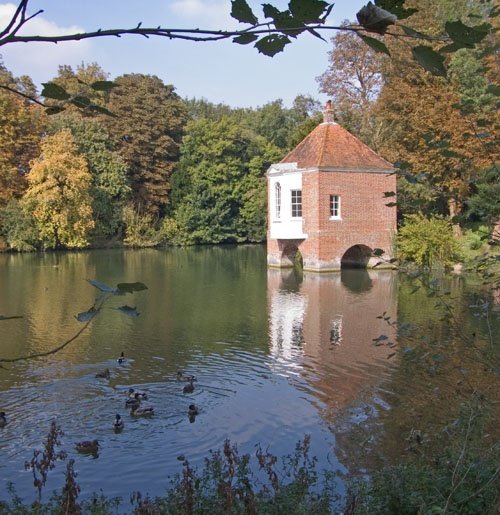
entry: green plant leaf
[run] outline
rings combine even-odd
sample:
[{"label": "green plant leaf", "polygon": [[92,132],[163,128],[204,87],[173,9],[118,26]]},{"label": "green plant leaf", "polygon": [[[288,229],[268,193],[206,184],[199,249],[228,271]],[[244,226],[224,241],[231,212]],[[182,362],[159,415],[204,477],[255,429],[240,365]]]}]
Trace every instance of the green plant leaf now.
[{"label": "green plant leaf", "polygon": [[500,86],[499,86],[495,84],[489,84],[487,87],[486,92],[496,96],[500,96]]},{"label": "green plant leaf", "polygon": [[421,32],[417,31],[410,27],[403,25],[397,25],[402,28],[406,35],[411,36],[417,38],[426,38],[427,36]]},{"label": "green plant leaf", "polygon": [[98,281],[89,278],[88,282],[92,285],[98,289],[103,292],[110,293],[115,293],[118,291],[117,288],[112,287]]},{"label": "green plant leaf", "polygon": [[412,48],[412,53],[415,59],[424,69],[428,71],[432,74],[436,76],[441,76],[446,77],[447,73],[444,63],[445,58],[441,55],[428,46],[421,45],[416,47]]},{"label": "green plant leaf", "polygon": [[239,44],[244,45],[251,43],[257,40],[258,36],[254,34],[243,34],[234,38],[232,41],[235,43]]},{"label": "green plant leaf", "polygon": [[114,117],[116,117],[116,115],[107,109],[101,106],[93,104],[92,104],[88,106],[88,108],[89,110],[95,112],[109,116]]},{"label": "green plant leaf", "polygon": [[265,55],[272,57],[276,54],[282,51],[286,45],[290,43],[290,40],[287,36],[274,34],[274,35],[265,36],[255,43],[255,47],[257,48],[259,52]]},{"label": "green plant leaf", "polygon": [[96,81],[91,84],[91,88],[95,90],[96,91],[109,91],[118,85],[111,81]]},{"label": "green plant leaf", "polygon": [[304,23],[321,23],[321,16],[328,6],[328,3],[322,0],[290,0],[289,5],[289,9],[293,17],[294,18]]},{"label": "green plant leaf", "polygon": [[379,53],[384,53],[390,57],[390,53],[388,49],[385,44],[381,41],[375,38],[358,33],[358,35],[365,43],[366,44],[375,51]]},{"label": "green plant leaf", "polygon": [[384,198],[392,197],[396,195],[397,194],[393,191],[386,191],[388,192],[384,192]]},{"label": "green plant leaf", "polygon": [[380,7],[390,12],[398,17],[398,19],[403,19],[407,18],[418,11],[418,9],[412,8],[404,8],[405,0],[375,0],[375,4]]},{"label": "green plant leaf", "polygon": [[242,23],[246,23],[254,25],[258,23],[258,20],[245,0],[231,0],[232,7],[231,12],[231,16],[237,20]]},{"label": "green plant leaf", "polygon": [[384,250],[380,248],[376,248],[372,251],[372,255],[378,257],[383,255],[384,254]]},{"label": "green plant leaf", "polygon": [[445,29],[448,34],[453,41],[455,45],[458,45],[462,48],[472,48],[486,37],[492,28],[490,24],[485,23],[485,24],[469,27],[459,20],[452,22],[446,22]]},{"label": "green plant leaf", "polygon": [[68,100],[71,96],[64,88],[54,83],[50,82],[48,83],[43,83],[43,88],[41,94],[43,97],[48,98],[59,100]]},{"label": "green plant leaf", "polygon": [[147,290],[148,288],[146,285],[140,282],[136,282],[134,283],[119,283],[117,286],[118,290],[125,292],[131,293],[139,291]]},{"label": "green plant leaf", "polygon": [[371,1],[356,14],[359,24],[369,32],[375,32],[380,34],[384,34],[389,26],[395,23],[397,19],[395,15],[375,5]]},{"label": "green plant leaf", "polygon": [[61,106],[50,106],[45,109],[45,113],[48,115],[52,115],[65,111],[65,107]]},{"label": "green plant leaf", "polygon": [[291,15],[290,11],[279,11],[277,8],[270,4],[263,4],[264,15],[268,18],[272,18],[274,24],[277,29],[285,31],[287,35],[294,37],[296,36],[305,30],[304,24],[301,20],[296,18]]},{"label": "green plant leaf", "polygon": [[92,104],[89,98],[82,96],[76,96],[70,100],[71,103],[80,108],[87,108],[91,106]]},{"label": "green plant leaf", "polygon": [[120,311],[124,314],[131,317],[135,317],[139,316],[140,313],[137,311],[135,307],[131,307],[127,305],[124,305],[117,308]]}]

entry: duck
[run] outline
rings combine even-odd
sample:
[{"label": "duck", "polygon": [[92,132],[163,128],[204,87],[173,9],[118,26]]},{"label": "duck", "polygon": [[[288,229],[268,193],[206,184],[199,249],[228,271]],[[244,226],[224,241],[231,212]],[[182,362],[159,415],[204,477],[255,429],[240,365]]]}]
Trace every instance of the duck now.
[{"label": "duck", "polygon": [[195,386],[194,388],[193,379],[191,379],[190,382],[183,387],[183,393],[190,393],[194,392]]},{"label": "duck", "polygon": [[0,414],[0,428],[3,428],[7,424],[7,420],[6,415],[4,411],[1,411]]},{"label": "duck", "polygon": [[121,431],[124,427],[124,422],[119,414],[116,414],[115,419],[113,425],[113,429],[116,431]]},{"label": "duck", "polygon": [[124,352],[122,351],[120,355],[117,359],[117,361],[119,364],[123,364],[126,360],[125,355],[124,357]]},{"label": "duck", "polygon": [[110,371],[107,367],[104,371],[100,372],[99,372],[94,376],[97,378],[110,379]]},{"label": "duck", "polygon": [[188,408],[188,415],[189,417],[193,417],[199,414],[199,411],[195,404],[190,404]]},{"label": "duck", "polygon": [[147,392],[135,391],[134,388],[129,388],[128,393],[128,395],[129,399],[136,398],[137,398],[140,400],[147,400]]},{"label": "duck", "polygon": [[134,406],[131,410],[131,415],[135,417],[146,417],[154,415],[154,409],[153,407],[149,407],[141,408],[138,406]]},{"label": "duck", "polygon": [[75,443],[75,447],[78,452],[83,453],[93,453],[93,454],[97,453],[97,452],[99,448],[99,443],[97,439],[93,439],[95,440],[88,440]]},{"label": "duck", "polygon": [[141,400],[138,394],[136,394],[132,397],[130,397],[126,400],[125,404],[126,408],[131,408],[133,409],[139,407],[141,403]]},{"label": "duck", "polygon": [[189,375],[185,374],[180,370],[179,370],[176,375],[176,377],[177,381],[184,382],[197,381],[196,377],[193,375]]}]

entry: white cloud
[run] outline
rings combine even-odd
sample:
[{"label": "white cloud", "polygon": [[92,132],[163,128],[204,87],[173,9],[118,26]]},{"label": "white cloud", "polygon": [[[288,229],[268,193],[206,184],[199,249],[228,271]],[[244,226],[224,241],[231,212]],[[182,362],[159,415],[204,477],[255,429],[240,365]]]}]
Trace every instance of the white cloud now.
[{"label": "white cloud", "polygon": [[[65,42],[56,44],[50,43],[18,43],[8,44],[0,48],[6,67],[16,75],[26,74],[31,76],[36,83],[48,80],[56,75],[58,66],[62,64],[76,65],[89,58],[91,46],[89,41]],[[75,25],[67,26],[60,26],[38,14],[17,34],[26,36],[31,35],[52,36],[84,32],[83,28]],[[0,4],[0,28],[5,28],[14,15],[17,6],[11,3]]]}]

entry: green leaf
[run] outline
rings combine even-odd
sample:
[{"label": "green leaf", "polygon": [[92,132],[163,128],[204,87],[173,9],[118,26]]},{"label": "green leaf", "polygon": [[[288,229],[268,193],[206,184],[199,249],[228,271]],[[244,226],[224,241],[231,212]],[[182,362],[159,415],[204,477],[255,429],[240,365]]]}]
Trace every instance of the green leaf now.
[{"label": "green leaf", "polygon": [[146,290],[149,288],[146,285],[140,282],[136,282],[134,283],[120,283],[117,285],[117,289],[123,292],[133,293],[134,292]]},{"label": "green leaf", "polygon": [[80,108],[87,108],[92,105],[92,104],[89,98],[81,96],[77,96],[73,98],[72,98],[70,102],[76,106]]},{"label": "green leaf", "polygon": [[103,292],[110,293],[115,293],[118,291],[117,288],[114,288],[98,281],[89,278],[88,282],[92,285],[98,289]]},{"label": "green leaf", "polygon": [[243,34],[234,38],[233,42],[238,44],[245,45],[253,42],[257,40],[258,36],[257,35],[248,33],[249,34]]},{"label": "green leaf", "polygon": [[384,205],[387,207],[396,207],[397,205],[397,203],[393,202],[391,202]]},{"label": "green leaf", "polygon": [[286,31],[287,35],[294,37],[296,36],[305,30],[304,23],[300,19],[294,18],[288,10],[282,12],[270,4],[263,4],[264,15],[268,18],[272,18],[275,27],[279,30]]},{"label": "green leaf", "polygon": [[321,16],[328,6],[328,3],[322,0],[290,0],[289,5],[289,10],[294,18],[304,23],[321,23]]},{"label": "green leaf", "polygon": [[44,86],[41,95],[46,98],[61,100],[68,100],[71,96],[64,88],[54,83],[50,82],[41,84]]},{"label": "green leaf", "polygon": [[65,107],[61,106],[50,106],[45,109],[45,113],[48,115],[52,115],[65,111]]},{"label": "green leaf", "polygon": [[412,48],[412,53],[414,58],[425,70],[429,71],[433,75],[446,77],[447,73],[444,63],[445,58],[441,55],[428,46],[421,45],[416,47]]},{"label": "green leaf", "polygon": [[395,23],[397,19],[395,15],[369,2],[366,6],[365,6],[356,14],[359,24],[368,31],[384,34],[389,26]]},{"label": "green leaf", "polygon": [[131,307],[127,305],[124,305],[117,308],[120,311],[124,314],[131,317],[135,317],[139,316],[140,313],[137,311],[135,307]]},{"label": "green leaf", "polygon": [[282,51],[286,45],[290,43],[290,39],[284,35],[275,34],[266,36],[257,41],[254,46],[258,49],[259,52],[265,55],[272,57],[276,54]]},{"label": "green leaf", "polygon": [[417,31],[410,27],[402,25],[398,25],[402,28],[406,35],[417,38],[422,38],[426,39],[427,37],[426,35],[418,31]]},{"label": "green leaf", "polygon": [[96,91],[109,91],[118,85],[111,81],[96,81],[91,84],[91,88],[95,90]]},{"label": "green leaf", "polygon": [[379,53],[384,53],[390,57],[390,53],[388,49],[385,44],[381,41],[375,38],[364,35],[358,33],[358,36],[371,48],[375,51]]},{"label": "green leaf", "polygon": [[455,44],[459,45],[466,48],[472,48],[486,37],[492,28],[490,24],[486,23],[470,27],[459,20],[452,22],[446,22],[445,29],[448,34]]},{"label": "green leaf", "polygon": [[383,255],[384,254],[384,250],[380,248],[376,248],[372,251],[372,255],[378,257]]},{"label": "green leaf", "polygon": [[380,7],[390,12],[398,17],[398,19],[403,19],[407,18],[416,12],[418,12],[418,9],[412,8],[405,9],[404,6],[405,0],[375,0],[375,4]]},{"label": "green leaf", "polygon": [[384,193],[384,198],[392,197],[396,195],[397,194],[393,191],[387,191],[385,192]]},{"label": "green leaf", "polygon": [[74,317],[80,322],[86,322],[92,319],[98,314],[99,310],[93,307],[91,307],[88,311],[79,313]]},{"label": "green leaf", "polygon": [[232,7],[231,12],[231,16],[237,20],[242,23],[248,23],[254,25],[258,23],[258,20],[245,0],[231,0]]},{"label": "green leaf", "polygon": [[88,106],[88,109],[91,111],[103,114],[108,116],[115,117],[116,117],[116,115],[107,109],[101,106],[94,104],[92,104]]}]

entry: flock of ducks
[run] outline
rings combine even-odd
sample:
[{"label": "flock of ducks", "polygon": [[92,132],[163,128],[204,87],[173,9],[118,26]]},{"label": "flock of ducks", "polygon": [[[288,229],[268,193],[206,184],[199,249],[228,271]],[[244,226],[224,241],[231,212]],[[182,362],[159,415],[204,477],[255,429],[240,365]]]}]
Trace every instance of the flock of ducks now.
[{"label": "flock of ducks", "polygon": [[[154,408],[150,406],[146,407],[141,405],[142,401],[148,399],[147,392],[138,391],[133,388],[129,388],[125,403],[125,407],[130,410],[131,417],[151,417],[155,413]],[[97,439],[92,440],[87,440],[75,443],[75,448],[79,453],[96,455],[99,449],[99,443]],[[188,383],[183,386],[183,393],[191,393],[195,391],[194,383],[198,379],[193,375],[184,374],[181,370],[176,373],[176,381]],[[111,428],[116,432],[121,432],[124,428],[125,424],[120,414],[116,414]],[[199,413],[199,410],[195,404],[190,404],[187,411],[190,422],[194,422],[195,418]],[[97,373],[95,377],[101,379],[110,379],[111,375],[109,368],[104,369],[106,370]],[[118,365],[127,362],[123,351],[117,359]],[[5,413],[0,412],[0,428],[6,423]]]}]

